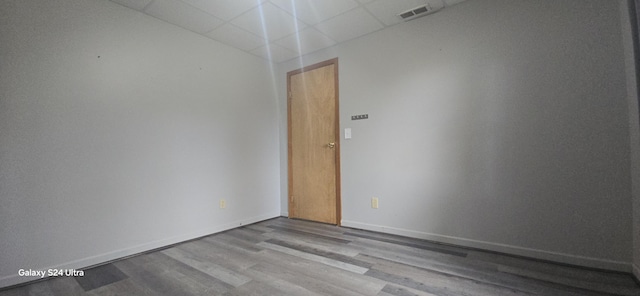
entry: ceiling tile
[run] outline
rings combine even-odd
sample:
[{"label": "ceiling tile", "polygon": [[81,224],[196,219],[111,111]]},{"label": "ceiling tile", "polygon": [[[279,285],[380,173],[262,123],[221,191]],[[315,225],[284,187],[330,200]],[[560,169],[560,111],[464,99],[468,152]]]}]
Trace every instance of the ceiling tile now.
[{"label": "ceiling tile", "polygon": [[217,18],[178,0],[154,0],[145,10],[146,13],[153,16],[184,28],[201,34],[210,31],[224,22]]},{"label": "ceiling tile", "polygon": [[330,18],[334,17],[358,6],[358,3],[353,0],[324,0],[320,1],[314,0],[271,0],[271,2],[290,13],[307,24],[313,25]]},{"label": "ceiling tile", "polygon": [[436,9],[457,4],[466,0],[268,0],[109,0],[115,3],[134,9],[215,40],[276,62],[284,61],[374,32],[403,21],[396,14],[427,3]]},{"label": "ceiling tile", "polygon": [[444,0],[444,1],[447,6],[451,6],[462,2],[467,0]]},{"label": "ceiling tile", "polygon": [[127,7],[137,10],[142,11],[146,5],[147,5],[153,0],[110,0],[113,2],[118,3]]},{"label": "ceiling tile", "polygon": [[301,54],[305,54],[324,48],[337,44],[332,40],[317,30],[313,28],[309,27],[302,31],[297,34],[295,34],[277,41],[276,44],[277,44],[291,50],[300,52]]},{"label": "ceiling tile", "polygon": [[[366,5],[367,9],[376,17],[386,25],[388,26],[403,22],[403,21],[397,14],[404,12],[408,10],[428,3],[428,0],[379,0],[372,3]],[[439,0],[436,1],[439,2],[439,6],[442,6],[442,2]]]},{"label": "ceiling tile", "polygon": [[353,10],[334,18],[328,20],[315,26],[316,28],[329,37],[338,42],[342,42],[351,39],[379,30],[384,27],[370,14],[360,7],[359,9]]},{"label": "ceiling tile", "polygon": [[264,0],[181,0],[210,14],[226,21],[230,20],[251,9],[261,4]]},{"label": "ceiling tile", "polygon": [[266,44],[266,41],[262,38],[241,29],[231,24],[228,23],[206,34],[208,36],[214,39],[226,44],[246,51],[250,51]]},{"label": "ceiling tile", "polygon": [[285,11],[267,2],[260,6],[255,8],[232,21],[233,24],[239,27],[269,40],[277,40],[305,27],[303,23],[298,21]]},{"label": "ceiling tile", "polygon": [[296,52],[274,44],[269,44],[269,45],[258,48],[250,52],[254,54],[278,63],[279,63],[296,57],[300,55]]}]

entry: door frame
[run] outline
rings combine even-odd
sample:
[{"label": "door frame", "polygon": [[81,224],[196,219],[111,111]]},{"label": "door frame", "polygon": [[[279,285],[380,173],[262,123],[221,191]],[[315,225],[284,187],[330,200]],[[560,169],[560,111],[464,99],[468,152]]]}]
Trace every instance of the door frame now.
[{"label": "door frame", "polygon": [[289,217],[294,216],[296,210],[292,207],[293,197],[292,193],[293,189],[292,160],[292,140],[291,117],[291,102],[292,98],[291,93],[291,78],[292,76],[316,69],[331,65],[334,65],[335,104],[335,133],[336,137],[335,142],[335,159],[336,195],[336,225],[341,226],[341,192],[340,159],[340,140],[341,136],[339,112],[339,99],[338,58],[334,58],[332,59],[307,66],[287,73],[287,117],[288,139],[288,209]]}]

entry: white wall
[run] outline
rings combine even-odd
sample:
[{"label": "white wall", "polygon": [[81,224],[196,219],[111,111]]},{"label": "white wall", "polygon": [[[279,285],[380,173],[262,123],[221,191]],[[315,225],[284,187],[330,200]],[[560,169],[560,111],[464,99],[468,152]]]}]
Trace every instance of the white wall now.
[{"label": "white wall", "polygon": [[633,46],[633,32],[630,26],[638,26],[630,18],[630,10],[635,6],[632,2],[636,0],[628,0],[626,1],[621,1],[621,20],[623,36],[627,82],[627,95],[630,138],[630,146],[631,160],[630,164],[631,172],[632,198],[633,218],[632,233],[633,261],[633,272],[638,279],[640,279],[640,125],[638,105],[638,96],[635,58],[636,58]]},{"label": "white wall", "polygon": [[[275,88],[270,79],[270,63],[105,0],[5,0],[0,3],[0,287],[34,279],[17,277],[18,269],[78,268],[279,215],[279,190],[278,127]],[[217,201],[222,198],[227,199],[227,209],[220,210]]]},{"label": "white wall", "polygon": [[[628,85],[627,89],[628,95],[630,134],[630,147],[632,163],[631,162],[632,178],[632,189],[633,225],[632,229],[633,233],[633,273],[638,280],[640,280],[640,117],[640,113],[638,103],[638,96],[637,71],[635,62],[638,58],[639,47],[634,53],[633,47],[628,45],[631,42],[625,42],[626,48],[625,52],[632,52],[631,59],[626,58],[627,69]],[[636,18],[640,17],[640,2],[635,0]],[[623,11],[625,16],[629,16],[628,8],[623,1]],[[640,32],[640,27],[636,19],[636,24],[632,24],[638,28],[636,32]],[[625,29],[629,22],[623,23]],[[628,32],[623,29],[623,33]],[[635,38],[640,38],[637,34]],[[628,33],[626,38],[629,39]]]},{"label": "white wall", "polygon": [[[285,72],[334,57],[339,57],[341,128],[353,128],[353,140],[341,140],[343,225],[406,235],[587,266],[629,271],[632,254],[629,131],[624,53],[622,44],[619,3],[606,0],[538,1],[470,0],[435,14],[403,24],[279,65],[279,89],[285,90]],[[286,116],[281,116],[281,206],[286,214]],[[369,113],[369,120],[351,121],[350,115]],[[380,209],[369,208],[372,196],[380,197]],[[280,114],[286,114],[286,97],[280,94]]]}]

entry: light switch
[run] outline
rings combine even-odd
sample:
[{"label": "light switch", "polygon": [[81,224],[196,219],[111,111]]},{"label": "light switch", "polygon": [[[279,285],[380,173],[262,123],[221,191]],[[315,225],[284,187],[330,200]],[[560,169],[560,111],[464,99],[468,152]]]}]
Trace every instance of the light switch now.
[{"label": "light switch", "polygon": [[344,135],[345,139],[351,139],[352,137],[351,132],[351,128],[345,128],[345,130]]},{"label": "light switch", "polygon": [[351,116],[351,120],[357,120],[368,119],[368,114],[361,114],[359,115],[353,115]]}]

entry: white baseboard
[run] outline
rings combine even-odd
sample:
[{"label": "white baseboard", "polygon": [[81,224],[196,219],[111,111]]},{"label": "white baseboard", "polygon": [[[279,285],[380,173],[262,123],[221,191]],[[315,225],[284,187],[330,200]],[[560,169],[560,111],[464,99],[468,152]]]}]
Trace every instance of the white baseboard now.
[{"label": "white baseboard", "polygon": [[[224,224],[209,227],[186,234],[169,238],[146,243],[106,253],[62,263],[55,265],[32,270],[41,270],[45,271],[49,269],[74,269],[78,270],[95,265],[159,248],[189,240],[239,227],[240,226],[254,223],[274,218],[279,217],[281,213],[272,213],[239,220]],[[13,275],[6,275],[0,278],[0,288],[3,288],[39,279],[41,277],[22,277],[17,274],[17,269]]]},{"label": "white baseboard", "polygon": [[[522,247],[455,237],[429,233],[397,228],[345,220],[342,220],[342,226],[398,235],[428,240],[443,243],[492,251],[550,261],[593,268],[631,273],[631,264],[627,262],[580,256],[569,254]],[[634,273],[639,271],[636,265]]]},{"label": "white baseboard", "polygon": [[280,216],[285,217],[289,217],[289,216],[288,212],[281,212]]},{"label": "white baseboard", "polygon": [[632,267],[633,271],[632,272],[638,282],[640,283],[640,266],[633,264]]}]

